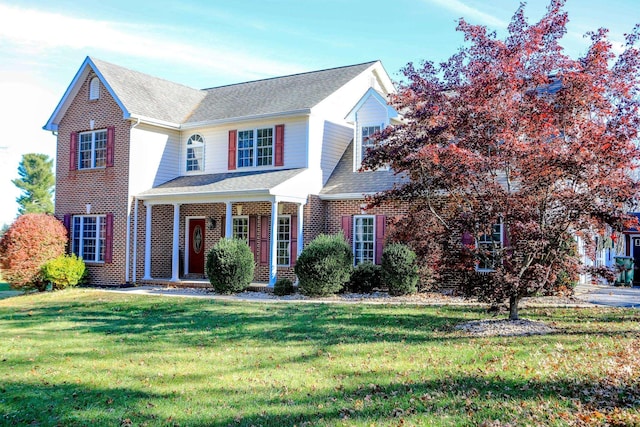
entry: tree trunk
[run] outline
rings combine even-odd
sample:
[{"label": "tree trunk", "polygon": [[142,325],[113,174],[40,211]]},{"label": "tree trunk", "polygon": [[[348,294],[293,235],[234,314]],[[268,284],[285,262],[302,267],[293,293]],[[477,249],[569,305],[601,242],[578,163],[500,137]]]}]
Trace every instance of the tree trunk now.
[{"label": "tree trunk", "polygon": [[518,306],[519,300],[516,296],[511,296],[509,299],[509,320],[519,320],[518,310]]}]

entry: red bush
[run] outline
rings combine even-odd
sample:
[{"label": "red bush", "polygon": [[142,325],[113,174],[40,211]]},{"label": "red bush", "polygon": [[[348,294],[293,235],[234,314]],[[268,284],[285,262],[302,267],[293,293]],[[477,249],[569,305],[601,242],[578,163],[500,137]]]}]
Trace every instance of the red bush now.
[{"label": "red bush", "polygon": [[53,216],[46,214],[23,214],[9,228],[0,241],[0,266],[3,276],[15,289],[33,289],[44,290],[45,284],[41,275],[40,270],[44,263],[61,255],[65,252],[65,248],[67,241],[67,232],[63,224]]}]

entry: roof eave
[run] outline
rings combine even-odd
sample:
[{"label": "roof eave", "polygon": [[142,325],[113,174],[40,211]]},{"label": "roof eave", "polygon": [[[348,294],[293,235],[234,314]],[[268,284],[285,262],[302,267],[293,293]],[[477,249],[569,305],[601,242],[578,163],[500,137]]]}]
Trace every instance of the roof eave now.
[{"label": "roof eave", "polygon": [[322,200],[329,200],[327,201],[336,200],[354,200],[363,199],[368,196],[372,196],[378,193],[373,192],[366,192],[364,193],[347,193],[325,194],[320,194],[319,197]]},{"label": "roof eave", "polygon": [[237,122],[243,122],[269,119],[275,117],[290,117],[310,115],[312,110],[309,107],[304,109],[294,110],[286,112],[280,112],[260,114],[247,116],[235,117],[202,121],[190,123],[183,123],[179,128],[185,130],[209,126],[213,126]]}]

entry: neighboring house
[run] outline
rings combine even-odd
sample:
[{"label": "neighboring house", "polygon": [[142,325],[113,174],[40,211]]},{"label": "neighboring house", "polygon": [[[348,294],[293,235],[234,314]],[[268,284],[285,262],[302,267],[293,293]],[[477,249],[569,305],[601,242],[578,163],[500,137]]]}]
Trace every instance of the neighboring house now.
[{"label": "neighboring house", "polygon": [[254,281],[274,284],[277,277],[295,278],[293,266],[304,245],[320,233],[337,233],[342,229],[352,245],[356,262],[379,262],[389,217],[404,213],[390,206],[367,210],[364,195],[390,188],[397,178],[390,169],[357,173],[369,136],[397,120],[397,113],[387,105],[386,96],[396,90],[380,61],[198,90],[87,57],[44,128],[57,134],[56,194],[55,213],[69,229],[70,251],[82,256],[87,264],[93,285],[119,285],[129,283],[182,283],[205,278],[206,254],[219,239],[230,236],[246,239],[255,257],[256,267]]}]

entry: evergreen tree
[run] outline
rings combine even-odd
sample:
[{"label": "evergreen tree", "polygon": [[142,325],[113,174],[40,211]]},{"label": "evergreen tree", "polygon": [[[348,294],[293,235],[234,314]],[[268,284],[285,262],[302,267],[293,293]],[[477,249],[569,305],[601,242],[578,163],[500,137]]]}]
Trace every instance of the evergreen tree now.
[{"label": "evergreen tree", "polygon": [[19,178],[12,181],[15,186],[22,190],[22,193],[16,200],[20,206],[18,210],[20,215],[27,213],[53,213],[54,209],[53,200],[53,191],[55,183],[55,179],[52,170],[53,164],[53,160],[44,154],[32,153],[24,154],[18,169]]}]

